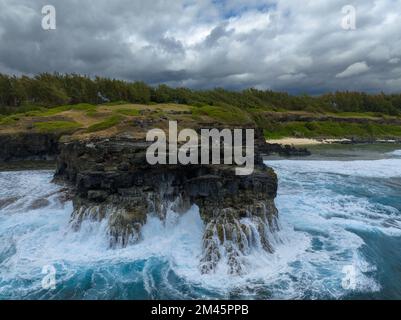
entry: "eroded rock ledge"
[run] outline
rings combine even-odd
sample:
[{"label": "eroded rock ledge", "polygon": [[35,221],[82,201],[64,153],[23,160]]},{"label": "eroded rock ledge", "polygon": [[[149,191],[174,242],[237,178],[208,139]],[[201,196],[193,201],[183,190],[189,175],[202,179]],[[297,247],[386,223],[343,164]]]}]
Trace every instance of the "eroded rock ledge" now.
[{"label": "eroded rock ledge", "polygon": [[242,257],[248,254],[252,248],[257,247],[268,252],[274,252],[271,238],[278,229],[277,222],[278,215],[274,202],[277,190],[277,177],[273,170],[264,165],[261,158],[257,155],[254,174],[247,176],[235,176],[235,167],[222,165],[217,166],[207,165],[191,166],[174,165],[152,166],[147,164],[146,157],[147,142],[125,138],[111,138],[94,140],[61,142],[55,179],[66,182],[73,187],[74,199],[74,209],[71,222],[74,228],[79,229],[82,221],[86,219],[99,220],[108,219],[110,242],[111,247],[125,246],[141,241],[141,228],[146,222],[148,214],[156,214],[163,220],[166,216],[167,210],[171,209],[178,213],[184,213],[193,205],[197,205],[206,227],[203,242],[203,253],[199,263],[201,271],[205,273],[212,272],[223,259],[229,267],[229,273],[242,273],[244,269]]},{"label": "eroded rock ledge", "polygon": [[54,160],[58,153],[58,143],[60,136],[59,134],[26,133],[17,133],[15,134],[0,134],[0,162],[25,161],[30,160],[34,161],[43,160]]}]

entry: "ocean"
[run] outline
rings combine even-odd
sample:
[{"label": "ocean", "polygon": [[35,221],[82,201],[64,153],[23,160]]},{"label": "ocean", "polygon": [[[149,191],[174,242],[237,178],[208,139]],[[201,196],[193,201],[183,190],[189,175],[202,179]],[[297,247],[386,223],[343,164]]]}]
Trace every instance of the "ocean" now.
[{"label": "ocean", "polygon": [[[279,192],[276,201],[280,217],[280,230],[274,243],[275,253],[268,254],[256,246],[249,255],[243,257],[247,272],[240,276],[229,275],[223,261],[214,274],[202,275],[199,270],[198,263],[202,248],[202,235],[205,227],[195,206],[182,216],[170,210],[164,222],[151,215],[143,229],[143,241],[125,248],[110,249],[106,222],[85,221],[79,231],[74,231],[70,225],[72,202],[61,202],[58,192],[62,187],[52,183],[52,170],[0,172],[0,299],[397,299],[401,298],[401,147],[391,146],[316,147],[313,157],[296,159],[266,158],[266,164],[274,168],[279,178]],[[55,281],[54,285],[48,287],[49,272]]]}]

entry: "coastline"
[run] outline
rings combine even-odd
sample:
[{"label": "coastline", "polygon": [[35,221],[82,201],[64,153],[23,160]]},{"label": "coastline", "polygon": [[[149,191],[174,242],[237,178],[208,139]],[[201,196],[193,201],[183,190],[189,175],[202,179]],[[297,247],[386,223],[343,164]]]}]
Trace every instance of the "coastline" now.
[{"label": "coastline", "polygon": [[273,139],[266,139],[266,143],[271,144],[288,145],[297,147],[298,146],[311,146],[315,145],[334,144],[349,144],[372,143],[389,143],[393,144],[401,142],[396,140],[391,139],[391,140],[380,139],[368,141],[369,140],[359,140],[343,138],[337,139],[329,139],[307,138],[301,138],[285,137],[287,138]]},{"label": "coastline", "polygon": [[42,160],[26,160],[14,161],[4,162],[0,160],[0,172],[22,171],[39,170],[53,170],[53,172],[56,168],[56,161],[54,160],[48,160],[50,161]]},{"label": "coastline", "polygon": [[268,139],[267,138],[266,143],[271,144],[290,145],[296,146],[311,145],[315,145],[324,144],[324,142],[317,139],[301,138],[282,138],[280,139]]}]

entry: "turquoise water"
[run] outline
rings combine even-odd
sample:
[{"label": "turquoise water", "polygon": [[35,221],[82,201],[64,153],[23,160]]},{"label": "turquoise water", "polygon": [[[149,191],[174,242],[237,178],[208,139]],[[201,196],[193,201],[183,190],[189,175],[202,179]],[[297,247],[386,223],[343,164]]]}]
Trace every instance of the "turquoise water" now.
[{"label": "turquoise water", "polygon": [[[257,248],[242,258],[248,272],[242,276],[229,276],[223,261],[214,274],[201,275],[197,266],[201,252],[203,225],[196,206],[182,216],[170,211],[165,224],[151,215],[143,230],[143,242],[123,249],[108,249],[107,221],[100,222],[86,221],[77,233],[68,226],[73,204],[60,202],[58,191],[60,187],[51,183],[52,171],[0,172],[0,261],[0,299],[239,299],[401,299],[401,151],[374,149],[336,157],[323,156],[300,160],[267,160],[267,164],[274,167],[279,176],[279,194],[276,202],[280,212],[281,230],[274,244],[276,251],[273,255],[262,252]],[[44,266],[54,266],[56,285],[54,290],[42,288]],[[344,281],[348,275],[346,270],[352,270],[351,287]],[[42,207],[33,206],[41,198]]]}]

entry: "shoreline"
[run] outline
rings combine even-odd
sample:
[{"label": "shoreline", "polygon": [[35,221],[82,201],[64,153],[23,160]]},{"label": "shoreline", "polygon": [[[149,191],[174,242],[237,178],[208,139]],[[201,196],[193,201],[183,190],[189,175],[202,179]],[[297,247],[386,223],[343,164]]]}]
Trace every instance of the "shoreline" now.
[{"label": "shoreline", "polygon": [[35,170],[50,170],[54,171],[56,168],[56,162],[55,160],[51,161],[41,160],[20,160],[18,161],[4,162],[0,161],[0,172],[26,171]]},{"label": "shoreline", "polygon": [[268,139],[267,138],[266,143],[271,144],[290,145],[294,146],[298,146],[315,145],[324,144],[324,142],[317,139],[301,138],[282,138],[280,139]]},{"label": "shoreline", "polygon": [[387,143],[391,144],[400,143],[400,141],[394,140],[390,140],[378,139],[373,141],[361,140],[354,140],[345,138],[339,139],[328,139],[306,138],[295,138],[287,137],[289,138],[273,139],[266,139],[266,143],[270,144],[274,144],[294,146],[311,146],[316,145],[339,144],[355,144],[378,143]]}]

